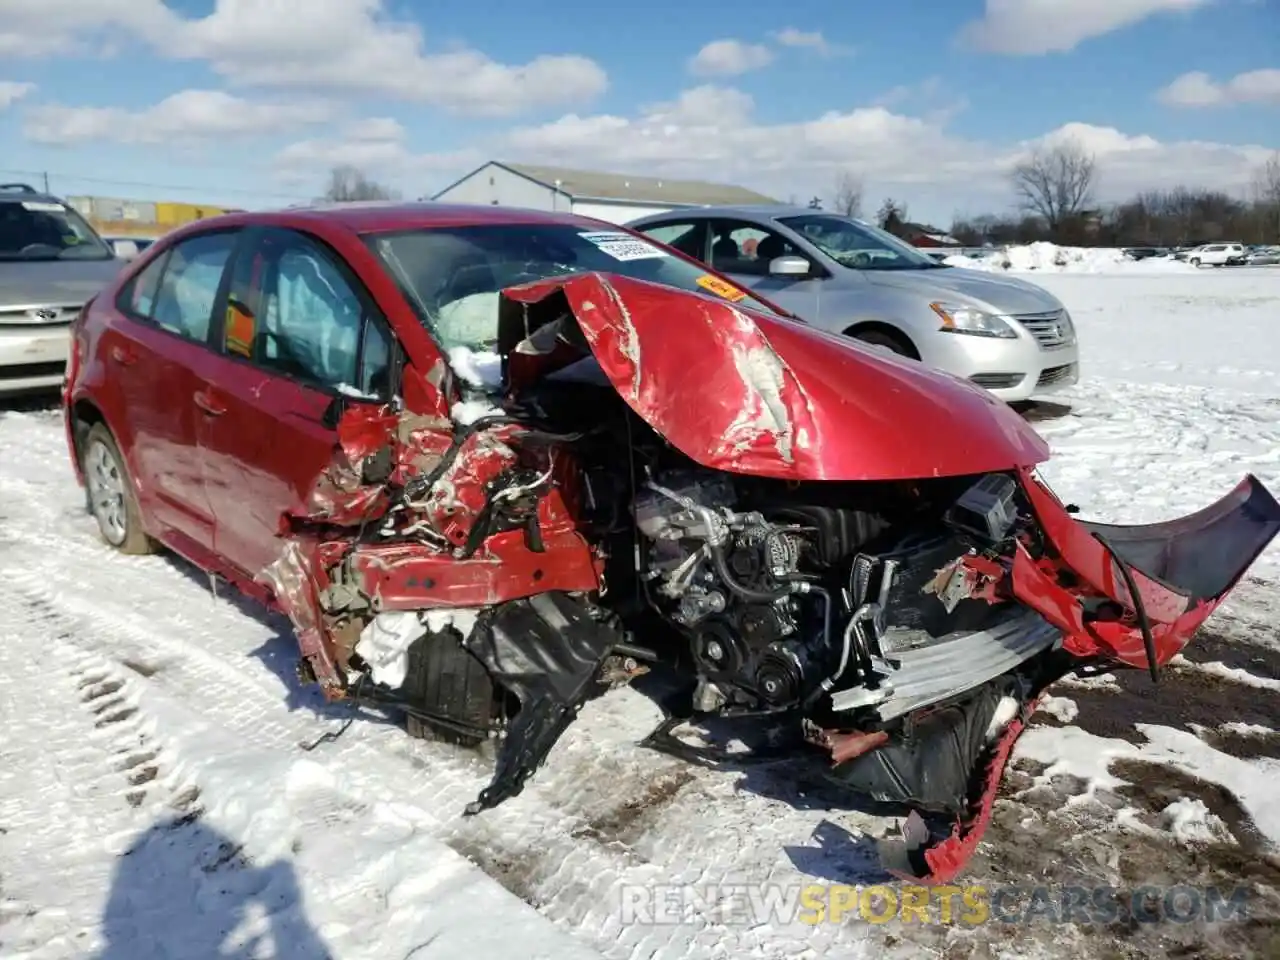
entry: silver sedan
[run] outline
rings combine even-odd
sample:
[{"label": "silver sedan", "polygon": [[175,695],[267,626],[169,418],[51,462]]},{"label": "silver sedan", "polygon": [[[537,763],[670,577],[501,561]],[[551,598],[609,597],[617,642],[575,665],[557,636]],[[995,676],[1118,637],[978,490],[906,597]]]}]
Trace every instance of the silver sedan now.
[{"label": "silver sedan", "polygon": [[1077,334],[1068,311],[1056,297],[1036,285],[1017,278],[946,266],[871,224],[812,209],[778,205],[684,208],[637,219],[626,226],[692,256],[816,326],[906,355],[982,387],[1010,403],[1056,391],[1079,381]]}]

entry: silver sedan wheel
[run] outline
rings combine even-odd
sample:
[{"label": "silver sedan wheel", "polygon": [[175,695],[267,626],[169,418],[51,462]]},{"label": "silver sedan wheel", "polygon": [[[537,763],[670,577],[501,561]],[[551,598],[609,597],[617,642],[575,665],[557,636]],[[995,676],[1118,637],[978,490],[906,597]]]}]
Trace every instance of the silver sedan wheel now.
[{"label": "silver sedan wheel", "polygon": [[110,545],[118,547],[123,544],[128,534],[128,513],[125,488],[126,480],[120,465],[110,449],[99,440],[93,440],[85,458],[86,481],[90,498],[91,510],[104,536]]}]

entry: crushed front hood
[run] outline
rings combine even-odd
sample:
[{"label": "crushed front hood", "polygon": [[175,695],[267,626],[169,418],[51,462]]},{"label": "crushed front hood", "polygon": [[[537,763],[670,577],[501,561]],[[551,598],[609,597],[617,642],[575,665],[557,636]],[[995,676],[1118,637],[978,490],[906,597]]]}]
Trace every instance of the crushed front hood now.
[{"label": "crushed front hood", "polygon": [[[527,379],[522,370],[541,376],[581,358],[588,349],[611,384],[635,412],[683,454],[707,468],[791,480],[877,481],[966,475],[1032,466],[1049,458],[1049,447],[1018,414],[983,390],[918,363],[794,322],[741,309],[733,303],[616,275],[591,272],[507,289],[501,295],[500,338],[513,386]],[[563,322],[571,313],[582,338],[577,350]]]}]

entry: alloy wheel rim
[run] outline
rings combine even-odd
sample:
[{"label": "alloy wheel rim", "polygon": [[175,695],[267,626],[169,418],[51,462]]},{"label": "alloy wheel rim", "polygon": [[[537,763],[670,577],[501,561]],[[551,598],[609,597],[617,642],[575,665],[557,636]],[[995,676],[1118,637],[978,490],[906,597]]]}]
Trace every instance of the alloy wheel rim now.
[{"label": "alloy wheel rim", "polygon": [[125,481],[117,460],[102,442],[95,440],[89,450],[86,460],[86,478],[93,514],[108,541],[115,547],[124,542],[127,534],[127,510],[125,502]]}]

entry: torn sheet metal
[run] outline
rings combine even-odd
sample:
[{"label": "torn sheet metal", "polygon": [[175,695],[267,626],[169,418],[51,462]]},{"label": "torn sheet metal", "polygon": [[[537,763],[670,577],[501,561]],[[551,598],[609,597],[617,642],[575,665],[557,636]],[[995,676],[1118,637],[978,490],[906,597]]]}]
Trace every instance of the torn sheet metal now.
[{"label": "torn sheet metal", "polygon": [[335,699],[344,696],[345,688],[344,670],[340,667],[319,598],[323,577],[318,546],[313,539],[294,538],[286,541],[280,557],[262,572],[259,579],[271,588],[276,604],[289,619],[294,629],[302,656],[309,665],[326,698]]}]

